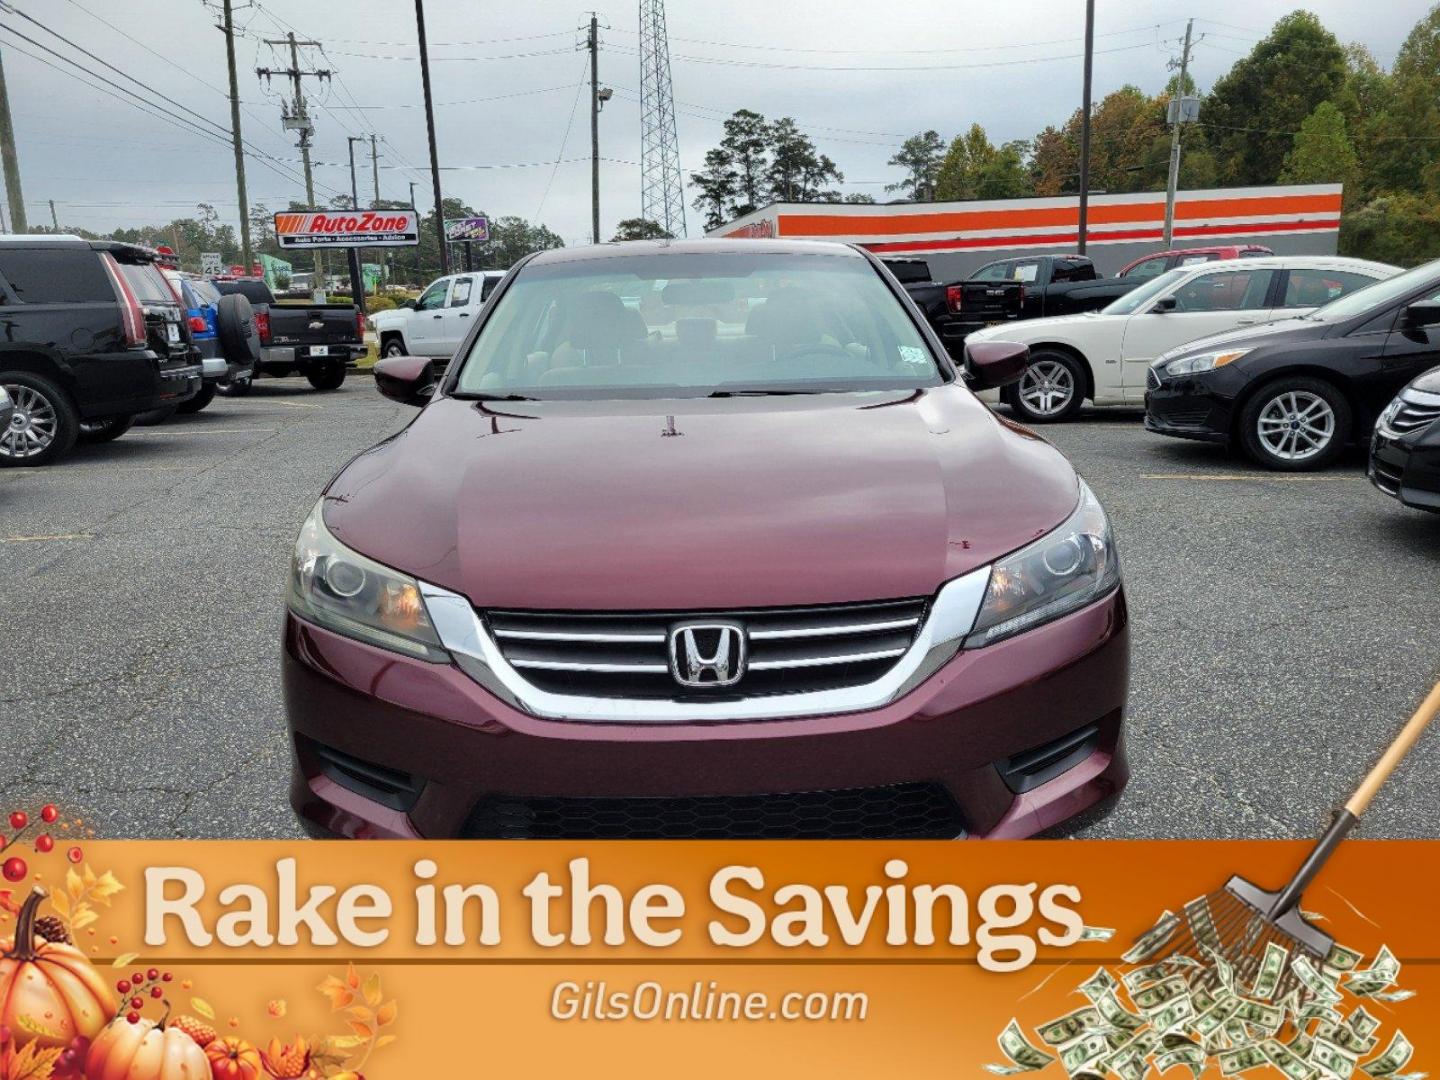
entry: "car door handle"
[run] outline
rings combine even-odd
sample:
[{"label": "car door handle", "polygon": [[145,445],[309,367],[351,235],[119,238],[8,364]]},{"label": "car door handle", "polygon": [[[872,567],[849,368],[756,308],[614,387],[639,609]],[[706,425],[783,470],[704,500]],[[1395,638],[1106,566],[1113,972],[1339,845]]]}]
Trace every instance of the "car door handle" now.
[{"label": "car door handle", "polygon": [[436,314],[431,317],[434,319],[440,319],[444,316],[441,314]]},{"label": "car door handle", "polygon": [[1255,324],[1260,320],[1253,318],[1242,318],[1237,320],[1237,325],[1253,325]]},{"label": "car door handle", "polygon": [[459,313],[459,317],[470,317],[471,312],[467,311],[463,311]]}]

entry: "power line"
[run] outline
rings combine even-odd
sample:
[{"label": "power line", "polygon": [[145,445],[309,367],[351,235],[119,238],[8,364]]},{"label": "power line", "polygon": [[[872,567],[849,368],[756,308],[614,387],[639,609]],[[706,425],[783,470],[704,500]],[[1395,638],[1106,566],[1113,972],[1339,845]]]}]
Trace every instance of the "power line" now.
[{"label": "power line", "polygon": [[[972,62],[958,64],[908,65],[815,65],[679,55],[673,55],[672,60],[705,65],[728,66],[751,69],[794,70],[837,72],[878,72],[965,71],[1078,59],[1084,57],[1082,53],[1023,58],[1015,60]],[[1153,47],[1153,41],[1093,51],[1095,55],[1118,53]],[[639,50],[616,46],[611,47],[639,57]]]}]

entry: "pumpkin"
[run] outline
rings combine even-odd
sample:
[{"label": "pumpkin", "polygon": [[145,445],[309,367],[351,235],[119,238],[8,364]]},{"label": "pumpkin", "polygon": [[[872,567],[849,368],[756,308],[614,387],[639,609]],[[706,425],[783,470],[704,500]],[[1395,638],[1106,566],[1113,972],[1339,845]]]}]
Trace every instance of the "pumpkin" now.
[{"label": "pumpkin", "polygon": [[25,902],[18,918],[14,940],[3,944],[0,959],[0,1027],[9,1028],[17,1048],[33,1040],[43,1047],[66,1047],[78,1036],[93,1040],[114,1013],[117,1005],[110,989],[79,949],[67,944],[49,941],[35,934],[36,912],[45,892],[37,886]]},{"label": "pumpkin", "polygon": [[237,1037],[230,1036],[213,1040],[205,1048],[214,1080],[262,1080],[265,1076],[262,1070],[260,1053],[254,1046]]},{"label": "pumpkin", "polygon": [[85,1067],[86,1080],[211,1080],[211,1065],[205,1051],[187,1034],[179,1028],[143,1018],[134,1024],[121,1016],[106,1026],[91,1045]]}]

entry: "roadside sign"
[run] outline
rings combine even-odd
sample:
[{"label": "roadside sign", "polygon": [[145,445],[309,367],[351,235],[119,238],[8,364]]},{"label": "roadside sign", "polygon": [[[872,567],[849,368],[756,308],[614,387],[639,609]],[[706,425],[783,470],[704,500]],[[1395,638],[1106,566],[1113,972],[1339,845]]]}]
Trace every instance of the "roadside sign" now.
[{"label": "roadside sign", "polygon": [[221,274],[223,269],[222,255],[218,252],[202,252],[201,257],[201,273],[206,276],[215,276]]},{"label": "roadside sign", "polygon": [[484,243],[488,241],[488,219],[482,215],[457,219],[447,219],[446,224],[446,238],[450,241],[464,241]]},{"label": "roadside sign", "polygon": [[419,244],[419,214],[413,209],[391,210],[317,210],[278,212],[274,215],[276,237],[282,249],[297,249],[364,246],[415,246]]}]

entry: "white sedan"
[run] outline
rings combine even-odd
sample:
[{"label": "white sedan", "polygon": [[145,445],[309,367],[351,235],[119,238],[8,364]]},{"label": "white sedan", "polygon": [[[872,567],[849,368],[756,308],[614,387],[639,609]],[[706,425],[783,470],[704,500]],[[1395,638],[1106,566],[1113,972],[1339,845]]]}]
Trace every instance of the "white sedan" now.
[{"label": "white sedan", "polygon": [[1303,315],[1332,300],[1400,272],[1397,266],[1338,256],[1274,256],[1212,262],[1172,269],[1124,295],[1100,311],[996,325],[970,334],[966,343],[997,340],[1022,342],[1031,348],[1030,368],[1022,379],[998,394],[1024,421],[1040,423],[1067,420],[1076,414],[1087,397],[1097,405],[1142,405],[1148,365],[1161,354],[1193,340],[1240,327]]}]

